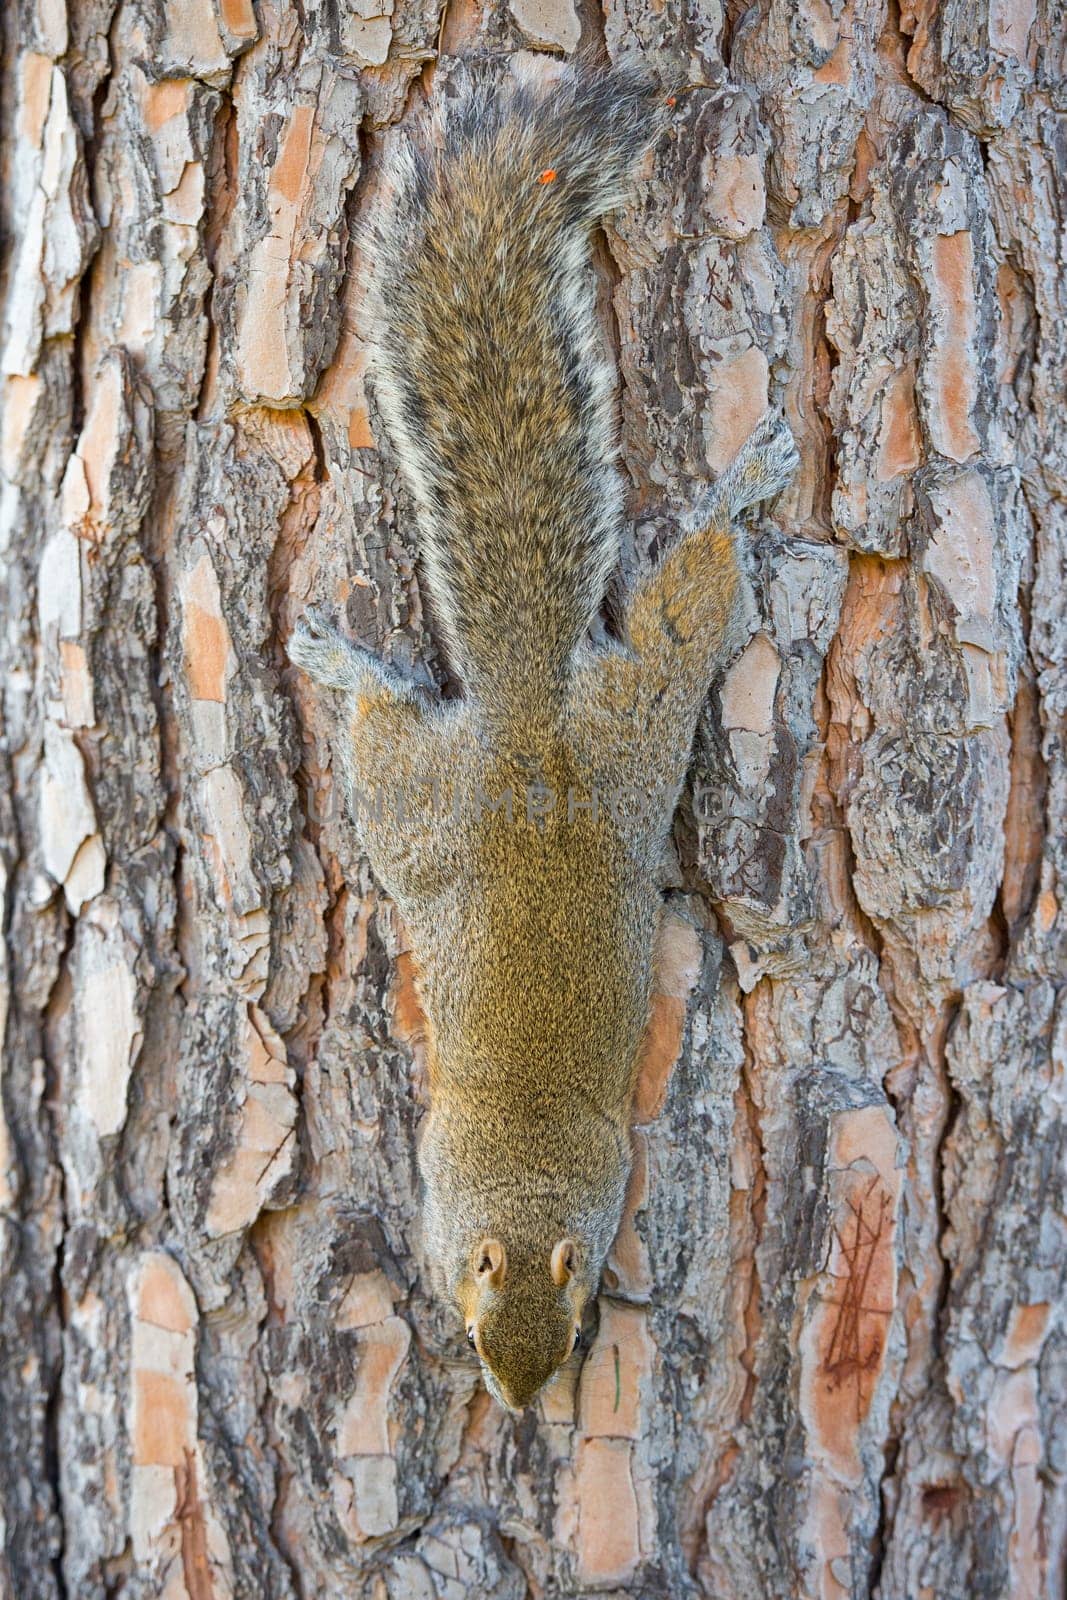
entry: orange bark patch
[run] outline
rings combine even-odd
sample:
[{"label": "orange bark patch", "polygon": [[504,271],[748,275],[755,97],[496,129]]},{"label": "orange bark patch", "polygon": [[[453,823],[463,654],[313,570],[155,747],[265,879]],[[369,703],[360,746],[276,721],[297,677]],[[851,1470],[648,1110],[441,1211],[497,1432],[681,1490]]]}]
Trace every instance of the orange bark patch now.
[{"label": "orange bark patch", "polygon": [[184,611],[187,674],[190,692],[195,700],[225,702],[225,671],[229,648],[229,639],[221,618],[194,604],[189,604]]},{"label": "orange bark patch", "polygon": [[314,118],[314,107],[309,104],[295,107],[286,133],[279,158],[274,169],[272,186],[289,204],[295,204],[307,169]]},{"label": "orange bark patch", "polygon": [[21,85],[19,127],[20,136],[33,148],[40,143],[50,103],[53,63],[48,56],[27,50],[21,60]]},{"label": "orange bark patch", "polygon": [[863,1389],[862,1375],[878,1367],[883,1349],[883,1319],[888,1317],[893,1307],[875,1303],[877,1290],[887,1283],[886,1263],[878,1254],[890,1220],[891,1198],[873,1178],[857,1201],[849,1201],[850,1213],[843,1230],[838,1229],[837,1242],[846,1270],[825,1345],[823,1367],[831,1390],[847,1384],[856,1377],[857,1422],[865,1415],[870,1396]]},{"label": "orange bark patch", "polygon": [[857,1433],[869,1410],[884,1359],[886,1332],[893,1305],[891,1291],[895,1285],[895,1267],[890,1256],[893,1226],[893,1199],[874,1177],[848,1200],[844,1222],[837,1225],[831,1287],[818,1314],[817,1371],[812,1397],[813,1419],[823,1450],[843,1468],[850,1469],[856,1461]]},{"label": "orange bark patch", "polygon": [[292,1090],[296,1079],[287,1062],[285,1046],[259,1007],[250,1006],[236,1054],[243,1071],[244,1081],[235,1146],[215,1171],[205,1222],[207,1234],[217,1237],[250,1225],[277,1186],[291,1171],[294,1155],[296,1100]]},{"label": "orange bark patch", "polygon": [[628,1295],[648,1296],[653,1284],[647,1247],[636,1229],[636,1216],[647,1204],[649,1191],[648,1176],[648,1144],[646,1135],[635,1128],[631,1137],[633,1157],[621,1222],[609,1256],[605,1281],[612,1288],[620,1289]]},{"label": "orange bark patch", "polygon": [[4,467],[10,476],[14,477],[36,410],[37,401],[42,390],[42,380],[38,375],[20,376],[12,375],[7,378],[3,386],[2,423],[2,443]]},{"label": "orange bark patch", "polygon": [[1054,891],[1050,889],[1044,889],[1038,897],[1036,908],[1038,925],[1043,933],[1047,933],[1053,926],[1058,915],[1058,901]]},{"label": "orange bark patch", "polygon": [[391,1030],[394,1038],[412,1052],[417,1072],[417,1093],[425,1093],[425,1077],[428,1065],[429,1025],[421,1004],[417,987],[415,961],[411,951],[398,952],[394,962],[394,975],[390,993],[391,1009]]},{"label": "orange bark patch", "polygon": [[579,1579],[584,1583],[624,1583],[634,1575],[640,1556],[638,1507],[631,1471],[631,1446],[624,1440],[605,1438],[585,1440],[579,1447],[576,1465],[576,1485],[578,1505],[578,1529],[577,1546]]},{"label": "orange bark patch", "polygon": [[816,1479],[804,1523],[805,1542],[815,1558],[809,1570],[810,1579],[799,1592],[824,1600],[849,1600],[851,1589],[840,1580],[848,1571],[850,1546],[848,1525],[851,1509],[847,1494],[830,1481]]},{"label": "orange bark patch", "polygon": [[370,425],[369,412],[365,406],[356,408],[350,412],[348,428],[348,437],[351,448],[356,449],[369,449],[374,448],[376,442]]},{"label": "orange bark patch", "polygon": [[338,1430],[337,1452],[340,1457],[352,1455],[387,1455],[391,1453],[388,1422],[388,1409],[393,1382],[406,1358],[410,1342],[410,1331],[402,1319],[390,1315],[385,1322],[362,1329],[358,1337],[356,1389],[345,1407]]},{"label": "orange bark patch", "polygon": [[934,314],[934,346],[929,363],[932,392],[931,436],[936,447],[949,458],[962,462],[978,449],[980,441],[970,419],[977,396],[977,376],[974,343],[976,321],[973,238],[968,230],[938,237],[933,241],[932,260],[931,308]]},{"label": "orange bark patch", "polygon": [[228,31],[240,39],[256,39],[258,31],[254,11],[250,0],[219,0],[219,8],[222,19]]},{"label": "orange bark patch", "polygon": [[842,37],[829,58],[813,74],[813,81],[822,84],[846,85],[850,82],[851,74],[849,40]]},{"label": "orange bark patch", "polygon": [[1002,1364],[1011,1368],[1016,1368],[1036,1360],[1040,1354],[1048,1328],[1051,1308],[1047,1301],[1013,1308],[1000,1359]]},{"label": "orange bark patch", "polygon": [[123,379],[118,363],[110,363],[96,385],[90,412],[78,444],[77,454],[81,457],[90,495],[93,518],[98,519],[107,514],[111,476],[119,443],[120,416],[123,404]]},{"label": "orange bark patch", "polygon": [[148,1257],[141,1271],[137,1304],[137,1316],[140,1321],[174,1332],[185,1333],[191,1330],[195,1322],[195,1310],[189,1290],[176,1275],[177,1271],[166,1257],[157,1255]]},{"label": "orange bark patch", "polygon": [[393,1297],[388,1280],[380,1269],[358,1274],[350,1282],[338,1311],[334,1326],[339,1330],[366,1327],[381,1323],[391,1316],[393,1307]]},{"label": "orange bark patch", "polygon": [[205,550],[191,569],[181,575],[179,585],[182,607],[182,628],[186,673],[192,698],[197,701],[224,703],[226,696],[226,680],[232,649],[229,633],[222,616],[220,589],[217,576],[209,554]]},{"label": "orange bark patch", "polygon": [[709,185],[705,203],[707,215],[714,220],[716,229],[731,238],[743,238],[762,225],[765,216],[766,196],[761,163],[749,155],[721,154],[709,174]]},{"label": "orange bark patch", "polygon": [[676,916],[664,918],[657,941],[655,990],[641,1051],[633,1117],[638,1124],[654,1120],[662,1112],[671,1073],[680,1053],[684,1035],[688,998],[699,974],[702,952],[699,935],[691,924]]},{"label": "orange bark patch", "polygon": [[914,374],[910,368],[903,368],[895,373],[886,385],[882,399],[881,426],[877,473],[879,481],[884,483],[897,476],[913,471],[920,463],[921,458],[919,430],[914,391]]},{"label": "orange bark patch", "polygon": [[719,364],[713,371],[707,426],[707,460],[714,471],[721,471],[732,459],[766,411],[769,371],[766,358],[760,349],[752,345],[738,355]]},{"label": "orange bark patch", "polygon": [[176,1467],[183,1464],[190,1431],[190,1420],[187,1387],[185,1383],[167,1374],[141,1369],[134,1374],[135,1418],[133,1445],[134,1462],[138,1466],[158,1465]]},{"label": "orange bark patch", "polygon": [[641,1061],[633,1114],[635,1123],[649,1123],[660,1115],[665,1101],[671,1073],[680,1053],[684,1035],[686,1012],[685,1002],[672,996],[656,995],[653,999],[651,1012],[642,1047]]},{"label": "orange bark patch", "polygon": [[212,1580],[203,1502],[200,1497],[197,1478],[195,1452],[186,1449],[183,1463],[175,1469],[176,1520],[180,1526],[183,1575],[189,1600],[214,1600],[215,1590]]},{"label": "orange bark patch", "polygon": [[868,190],[870,173],[877,160],[877,152],[871,139],[865,130],[861,130],[856,143],[855,152],[855,162],[849,188],[850,197],[857,201],[863,199]]},{"label": "orange bark patch", "polygon": [[147,85],[143,93],[142,112],[146,129],[150,133],[154,134],[170,119],[186,110],[189,97],[190,79],[163,79],[159,83]]},{"label": "orange bark patch", "polygon": [[781,662],[777,649],[765,634],[757,633],[749,642],[741,656],[725,675],[721,691],[722,720],[724,728],[766,735],[772,733],[774,721],[774,702],[780,674]]},{"label": "orange bark patch", "polygon": [[600,1302],[601,1319],[596,1341],[582,1369],[580,1392],[580,1428],[587,1437],[639,1438],[641,1434],[641,1396],[650,1381],[654,1348],[648,1329],[647,1313],[644,1309],[602,1298]]},{"label": "orange bark patch", "polygon": [[65,720],[70,727],[91,725],[94,719],[91,675],[84,645],[72,640],[60,640],[60,649],[62,693]]}]

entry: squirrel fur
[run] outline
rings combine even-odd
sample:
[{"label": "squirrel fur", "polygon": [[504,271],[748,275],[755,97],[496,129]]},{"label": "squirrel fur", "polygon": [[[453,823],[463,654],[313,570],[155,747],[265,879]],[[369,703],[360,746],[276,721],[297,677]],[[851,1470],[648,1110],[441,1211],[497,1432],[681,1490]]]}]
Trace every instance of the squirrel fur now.
[{"label": "squirrel fur", "polygon": [[573,1351],[621,1215],[630,1161],[629,1123],[638,1055],[649,1011],[664,852],[703,700],[736,611],[741,585],[732,519],[782,489],[797,463],[789,430],[766,420],[686,522],[680,538],[627,599],[622,640],[593,646],[588,636],[618,556],[622,502],[612,410],[612,375],[598,339],[590,258],[590,230],[624,196],[630,174],[658,130],[657,98],[638,74],[572,69],[537,87],[472,74],[453,82],[435,137],[409,142],[389,170],[391,198],[376,223],[367,331],[377,400],[415,503],[426,586],[443,643],[464,689],[462,699],[434,699],[310,610],[290,640],[290,658],[341,697],[335,747],[365,851],[408,928],[428,1031],[430,1108],[419,1144],[427,1254],[463,1318],[491,1394],[513,1410],[522,1410]]}]

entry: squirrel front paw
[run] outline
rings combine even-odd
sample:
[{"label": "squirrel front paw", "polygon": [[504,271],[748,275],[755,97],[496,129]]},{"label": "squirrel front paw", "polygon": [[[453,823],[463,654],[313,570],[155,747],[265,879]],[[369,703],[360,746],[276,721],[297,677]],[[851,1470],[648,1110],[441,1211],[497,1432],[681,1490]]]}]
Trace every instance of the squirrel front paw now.
[{"label": "squirrel front paw", "polygon": [[290,660],[321,686],[358,695],[384,693],[398,701],[413,703],[427,699],[426,690],[383,661],[375,654],[350,640],[320,607],[307,607],[290,638],[287,649]]},{"label": "squirrel front paw", "polygon": [[772,498],[787,486],[798,466],[800,458],[790,430],[784,421],[767,413],[722,476],[720,483],[728,498],[731,518],[747,507]]},{"label": "squirrel front paw", "polygon": [[305,671],[315,681],[326,688],[347,689],[355,687],[359,679],[366,671],[363,652],[344,636],[322,609],[313,606],[307,608],[293,632],[287,647],[290,660]]}]

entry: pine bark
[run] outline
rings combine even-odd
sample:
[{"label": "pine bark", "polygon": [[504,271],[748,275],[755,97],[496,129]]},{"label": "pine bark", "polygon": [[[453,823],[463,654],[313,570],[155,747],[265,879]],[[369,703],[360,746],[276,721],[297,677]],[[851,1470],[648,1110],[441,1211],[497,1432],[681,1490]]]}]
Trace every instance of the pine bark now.
[{"label": "pine bark", "polygon": [[[380,0],[25,0],[4,9],[0,562],[0,1011],[4,1041],[0,1135],[0,1595],[25,1600],[504,1599],[595,1595],[763,1600],[1053,1600],[1066,1594],[1065,1055],[1067,369],[1065,21],[1049,0],[650,2],[646,0]],[[635,191],[596,246],[604,335],[615,350],[631,527],[622,568],[638,574],[770,403],[785,406],[804,460],[797,484],[751,534],[751,622],[706,707],[686,803],[636,1116],[634,1184],[586,1359],[519,1422],[491,1406],[453,1321],[428,1296],[413,1156],[422,1107],[419,1022],[402,933],[343,816],[323,709],[287,663],[283,643],[305,603],[324,602],[361,641],[441,672],[419,593],[417,528],[362,370],[360,234],[385,148],[462,55],[526,51],[534,69],[575,50],[651,62],[670,97],[670,123]]]}]

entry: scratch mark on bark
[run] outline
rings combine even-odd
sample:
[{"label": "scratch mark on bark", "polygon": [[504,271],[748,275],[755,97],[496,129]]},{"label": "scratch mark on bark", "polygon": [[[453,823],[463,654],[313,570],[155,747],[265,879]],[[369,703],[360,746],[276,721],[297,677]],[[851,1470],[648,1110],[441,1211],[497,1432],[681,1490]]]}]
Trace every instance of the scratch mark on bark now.
[{"label": "scratch mark on bark", "polygon": [[189,1600],[215,1600],[215,1589],[212,1579],[207,1544],[203,1503],[199,1496],[194,1451],[185,1449],[183,1464],[174,1468],[177,1507],[175,1515],[181,1530],[181,1547],[183,1574]]}]

